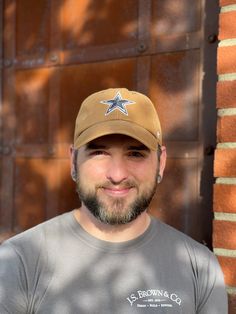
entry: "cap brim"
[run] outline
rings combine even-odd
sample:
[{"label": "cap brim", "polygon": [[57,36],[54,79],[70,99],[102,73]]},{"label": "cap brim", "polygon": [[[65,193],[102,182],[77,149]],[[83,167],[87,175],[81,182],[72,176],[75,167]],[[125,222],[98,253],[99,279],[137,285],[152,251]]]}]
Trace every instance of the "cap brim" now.
[{"label": "cap brim", "polygon": [[132,123],[128,121],[120,120],[119,121],[115,120],[110,120],[105,122],[99,123],[94,125],[82,132],[79,136],[75,136],[74,147],[78,148],[99,137],[112,134],[121,134],[129,136],[137,140],[143,144],[150,149],[156,151],[159,143],[156,137],[145,129],[136,124]]}]

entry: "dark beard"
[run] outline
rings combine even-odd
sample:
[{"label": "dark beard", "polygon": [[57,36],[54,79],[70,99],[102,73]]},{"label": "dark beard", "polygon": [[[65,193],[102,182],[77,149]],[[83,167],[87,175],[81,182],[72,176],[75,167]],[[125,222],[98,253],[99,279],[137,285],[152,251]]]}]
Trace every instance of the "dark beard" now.
[{"label": "dark beard", "polygon": [[114,199],[112,206],[116,210],[110,210],[106,209],[106,205],[99,201],[95,193],[94,194],[90,193],[86,193],[81,187],[78,180],[77,185],[77,192],[80,199],[86,207],[93,215],[96,218],[103,223],[111,225],[123,225],[129,223],[134,220],[142,213],[147,209],[155,193],[157,185],[157,180],[155,180],[151,189],[144,194],[140,196],[132,203],[127,207],[129,208],[124,208],[124,201],[119,198]]}]

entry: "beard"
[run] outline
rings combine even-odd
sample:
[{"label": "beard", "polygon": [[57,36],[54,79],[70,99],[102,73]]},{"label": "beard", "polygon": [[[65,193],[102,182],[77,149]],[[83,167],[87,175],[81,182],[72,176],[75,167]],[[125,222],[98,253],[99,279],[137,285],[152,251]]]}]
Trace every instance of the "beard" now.
[{"label": "beard", "polygon": [[[157,185],[157,173],[153,180],[140,195],[137,195],[134,200],[127,204],[126,198],[114,197],[109,197],[109,202],[106,202],[100,199],[96,191],[100,188],[114,186],[109,182],[96,186],[94,191],[88,191],[85,187],[78,174],[77,187],[77,192],[81,201],[95,218],[99,220],[100,222],[111,225],[123,225],[131,222],[147,209],[155,193]],[[131,181],[127,181],[121,186],[126,188],[132,187],[139,191],[139,189],[136,183]]]}]

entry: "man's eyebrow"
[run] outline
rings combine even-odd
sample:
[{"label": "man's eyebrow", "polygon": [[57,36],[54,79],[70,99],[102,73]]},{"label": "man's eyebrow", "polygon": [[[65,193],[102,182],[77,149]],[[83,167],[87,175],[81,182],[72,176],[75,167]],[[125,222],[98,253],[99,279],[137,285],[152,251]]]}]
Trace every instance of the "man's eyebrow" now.
[{"label": "man's eyebrow", "polygon": [[132,150],[143,151],[149,151],[149,148],[144,145],[140,144],[142,145],[132,145],[127,147],[128,150]]},{"label": "man's eyebrow", "polygon": [[96,144],[92,142],[91,142],[87,144],[85,148],[85,150],[101,149],[103,149],[107,148],[107,146],[100,144]]},{"label": "man's eyebrow", "polygon": [[[107,145],[91,142],[86,145],[85,150],[92,150],[103,149],[107,149],[110,147]],[[150,151],[150,149],[144,145],[142,144],[138,145],[130,145],[125,148],[128,150],[145,151]]]}]

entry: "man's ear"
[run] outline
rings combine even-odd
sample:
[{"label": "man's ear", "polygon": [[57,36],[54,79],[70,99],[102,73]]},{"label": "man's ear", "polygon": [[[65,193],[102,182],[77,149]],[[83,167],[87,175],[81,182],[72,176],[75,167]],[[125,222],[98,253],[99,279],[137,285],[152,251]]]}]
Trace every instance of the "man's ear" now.
[{"label": "man's ear", "polygon": [[70,160],[71,174],[72,180],[76,182],[77,178],[77,151],[73,146],[72,144],[70,147]]},{"label": "man's ear", "polygon": [[166,151],[166,147],[165,146],[161,146],[161,151],[159,165],[159,174],[161,177],[162,179],[163,177],[163,175],[166,164],[167,155]]}]

